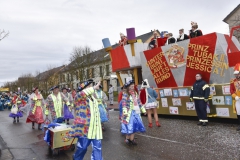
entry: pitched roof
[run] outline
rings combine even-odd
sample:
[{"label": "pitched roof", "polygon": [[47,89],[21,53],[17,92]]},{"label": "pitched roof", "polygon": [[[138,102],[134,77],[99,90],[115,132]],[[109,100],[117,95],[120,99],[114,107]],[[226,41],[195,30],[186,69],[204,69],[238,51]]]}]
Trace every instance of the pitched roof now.
[{"label": "pitched roof", "polygon": [[229,13],[223,20],[223,22],[227,23],[227,21],[239,8],[240,10],[240,3],[236,8]]},{"label": "pitched roof", "polygon": [[59,71],[65,67],[65,65],[61,65],[63,66],[56,67],[52,69],[45,71],[41,73],[36,76],[36,79],[41,80],[46,80],[55,73]]},{"label": "pitched roof", "polygon": [[[104,50],[106,49],[100,49],[100,50],[92,52],[93,53],[88,53],[91,54],[92,62],[91,60],[92,64],[100,62],[105,60],[107,60],[105,61],[110,60],[110,56],[108,56],[108,53]],[[152,29],[151,32],[146,33],[142,35],[136,37],[136,39],[141,39],[143,43],[147,41],[153,34],[153,33]],[[61,71],[63,72],[67,71],[71,68],[69,67],[75,63],[73,62],[72,62]],[[116,44],[112,45],[112,47],[113,49],[119,46],[117,45],[119,44]],[[157,31],[159,34],[161,33],[157,30]]]}]

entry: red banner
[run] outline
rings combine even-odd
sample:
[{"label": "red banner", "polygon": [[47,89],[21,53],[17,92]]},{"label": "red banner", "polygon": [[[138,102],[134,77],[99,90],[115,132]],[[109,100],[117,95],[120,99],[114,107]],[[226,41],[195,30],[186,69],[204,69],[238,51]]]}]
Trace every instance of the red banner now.
[{"label": "red banner", "polygon": [[156,49],[144,51],[144,54],[146,58],[148,67],[149,67],[156,83],[158,88],[173,87],[177,87],[177,85],[170,69],[170,67],[169,67],[163,52],[161,48],[154,48]]},{"label": "red banner", "polygon": [[130,68],[130,64],[129,63],[125,52],[124,47],[118,47],[116,48],[110,51],[112,52],[110,53],[112,58],[112,70],[115,72],[116,71]]},{"label": "red banner", "polygon": [[214,72],[212,68],[214,68],[211,66],[215,66],[214,61],[218,61],[222,59],[222,55],[221,57],[217,56],[214,56],[214,55],[216,44],[217,37],[215,32],[211,34],[206,35],[199,37],[190,39],[190,42],[188,46],[188,51],[186,69],[185,75],[184,82],[183,86],[192,86],[196,80],[195,77],[196,74],[199,73],[202,75],[203,80],[204,80],[208,83],[209,83],[210,77],[211,72]]}]

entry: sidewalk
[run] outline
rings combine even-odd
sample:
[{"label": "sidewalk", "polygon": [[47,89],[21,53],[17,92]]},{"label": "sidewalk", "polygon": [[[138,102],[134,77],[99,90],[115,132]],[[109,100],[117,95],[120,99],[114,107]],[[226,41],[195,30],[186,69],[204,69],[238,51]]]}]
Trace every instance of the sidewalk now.
[{"label": "sidewalk", "polygon": [[0,134],[0,160],[12,160],[13,158],[13,157],[7,146],[7,144],[6,144]]}]

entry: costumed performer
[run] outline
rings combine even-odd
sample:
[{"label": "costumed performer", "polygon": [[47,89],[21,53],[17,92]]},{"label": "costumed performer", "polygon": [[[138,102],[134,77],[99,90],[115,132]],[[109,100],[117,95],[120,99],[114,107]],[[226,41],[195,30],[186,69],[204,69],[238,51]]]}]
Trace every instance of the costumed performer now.
[{"label": "costumed performer", "polygon": [[120,33],[120,36],[121,40],[119,40],[119,46],[123,46],[127,45],[127,37],[122,33]]},{"label": "costumed performer", "polygon": [[125,139],[126,144],[136,145],[137,144],[134,139],[134,134],[137,132],[145,132],[145,128],[142,121],[140,114],[140,112],[146,114],[146,110],[145,109],[142,105],[140,101],[139,97],[134,88],[134,82],[135,81],[131,80],[126,84],[127,89],[126,93],[123,93],[122,104],[123,112],[121,128],[121,133],[125,134],[126,136],[126,141]]},{"label": "costumed performer", "polygon": [[233,98],[233,104],[235,104],[235,107],[237,115],[239,126],[239,127],[235,130],[240,131],[240,63],[236,64],[234,69],[234,73],[233,73],[235,77],[234,79],[231,79],[230,84],[230,92]]},{"label": "costumed performer", "polygon": [[18,109],[23,106],[20,104],[22,103],[21,98],[20,98],[18,93],[16,92],[14,92],[13,95],[13,97],[11,101],[12,108],[11,109],[11,114],[10,112],[9,117],[12,117],[13,119],[13,123],[16,123],[16,119],[17,117],[17,122],[19,122],[19,117],[23,117],[23,115],[21,111]]},{"label": "costumed performer", "polygon": [[72,113],[73,105],[73,98],[71,93],[68,93],[68,89],[64,87],[63,89],[62,87],[62,92],[64,95],[68,100],[70,104],[70,108],[66,103],[67,102],[63,102],[63,110],[64,120],[67,120],[67,123],[65,124],[69,125],[69,119],[74,119],[74,117]]},{"label": "costumed performer", "polygon": [[94,87],[90,87],[90,85],[94,82],[91,79],[84,82],[78,87],[78,91],[76,96],[75,97],[75,104],[76,108],[75,109],[76,115],[72,129],[69,133],[69,136],[78,138],[77,147],[77,149],[73,157],[74,160],[83,160],[85,155],[87,151],[87,147],[91,144],[92,144],[92,152],[91,159],[94,160],[103,160],[102,154],[102,150],[101,139],[103,138],[102,133],[101,122],[97,99],[93,96],[94,92],[94,90],[99,89],[100,83],[100,82],[95,86]]},{"label": "costumed performer", "polygon": [[103,93],[102,89],[103,88],[101,84],[99,87],[99,89],[96,89],[94,94],[93,95],[96,100],[97,98],[98,104],[98,105],[100,116],[102,128],[102,130],[105,130],[104,125],[103,123],[108,121],[109,119],[108,120],[107,109],[107,105],[106,100],[107,102],[108,98],[104,92]]},{"label": "costumed performer", "polygon": [[[71,107],[69,101],[67,97],[65,97],[65,95],[59,91],[59,86],[57,85],[58,86],[53,86],[50,90],[53,92],[49,95],[48,96],[46,100],[47,109],[45,113],[46,117],[47,115],[49,119],[50,117],[50,121],[53,122],[58,123],[62,123],[64,121],[63,114],[63,102],[65,102],[70,109]],[[50,115],[49,113],[50,111]]]},{"label": "costumed performer", "polygon": [[156,98],[158,97],[157,93],[154,89],[150,88],[149,84],[147,79],[145,79],[142,84],[141,88],[142,88],[140,92],[140,99],[143,106],[144,104],[145,109],[147,110],[148,120],[149,124],[148,127],[152,128],[152,112],[154,115],[154,117],[157,128],[161,126],[158,119],[157,109],[158,105]]},{"label": "costumed performer", "polygon": [[32,129],[35,129],[35,123],[39,124],[38,125],[38,130],[41,130],[41,124],[44,123],[43,111],[44,111],[46,106],[45,105],[44,99],[42,95],[39,91],[38,88],[39,87],[36,87],[32,89],[32,94],[30,96],[28,106],[29,104],[28,115],[28,116],[26,120],[26,123],[28,123],[32,122]]}]

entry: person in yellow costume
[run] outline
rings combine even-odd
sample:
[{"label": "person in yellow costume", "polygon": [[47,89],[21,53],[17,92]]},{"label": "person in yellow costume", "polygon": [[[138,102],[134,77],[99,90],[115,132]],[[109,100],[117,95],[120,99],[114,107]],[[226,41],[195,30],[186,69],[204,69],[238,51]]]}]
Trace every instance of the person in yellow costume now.
[{"label": "person in yellow costume", "polygon": [[[47,97],[46,101],[47,109],[45,112],[46,117],[47,116],[49,115],[52,122],[62,123],[64,119],[63,116],[63,102],[65,102],[69,108],[71,107],[68,99],[63,93],[59,92],[59,86],[55,86],[50,89],[53,92]],[[49,113],[50,111],[50,115]]]},{"label": "person in yellow costume", "polygon": [[[235,101],[235,105],[237,114],[238,121],[240,125],[240,72],[239,73],[240,69],[240,63],[236,64],[235,66],[233,75],[234,73],[235,77],[234,79],[231,79],[230,84],[230,92],[233,98],[233,101]],[[240,131],[240,126],[237,129],[237,131]]]},{"label": "person in yellow costume", "polygon": [[33,122],[32,123],[32,129],[35,129],[35,123],[39,124],[38,125],[38,130],[41,130],[41,125],[44,121],[43,115],[43,111],[45,108],[45,103],[43,97],[39,92],[38,87],[34,87],[32,91],[33,93],[31,95],[28,103],[29,107],[29,111],[28,116],[26,122],[27,123]]}]

